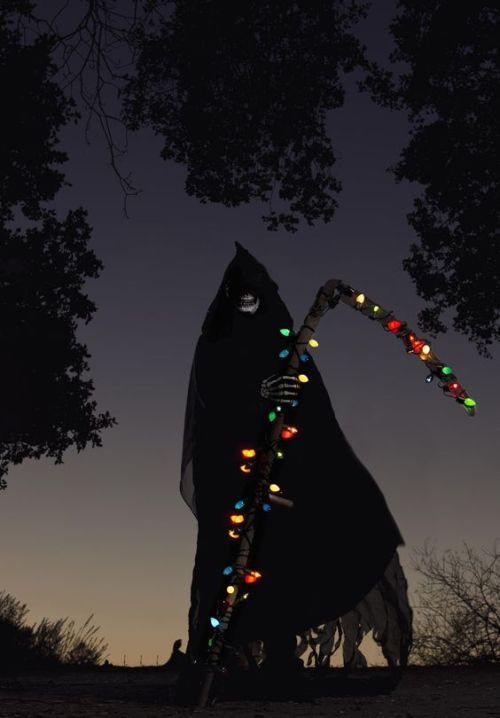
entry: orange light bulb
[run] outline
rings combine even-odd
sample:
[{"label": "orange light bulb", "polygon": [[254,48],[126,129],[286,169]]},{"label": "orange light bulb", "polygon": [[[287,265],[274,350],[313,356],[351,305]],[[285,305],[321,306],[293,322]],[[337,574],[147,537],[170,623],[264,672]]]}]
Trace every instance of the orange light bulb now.
[{"label": "orange light bulb", "polygon": [[240,464],[240,470],[244,473],[251,473],[252,470],[251,467],[246,464],[242,464],[241,466]]},{"label": "orange light bulb", "polygon": [[230,516],[230,519],[233,524],[240,524],[244,522],[244,515],[242,514],[234,514]]},{"label": "orange light bulb", "polygon": [[255,449],[242,449],[241,453],[244,458],[253,458],[256,456],[256,452]]},{"label": "orange light bulb", "polygon": [[261,573],[257,571],[252,571],[246,574],[244,579],[245,583],[250,584],[254,583],[262,577]]}]

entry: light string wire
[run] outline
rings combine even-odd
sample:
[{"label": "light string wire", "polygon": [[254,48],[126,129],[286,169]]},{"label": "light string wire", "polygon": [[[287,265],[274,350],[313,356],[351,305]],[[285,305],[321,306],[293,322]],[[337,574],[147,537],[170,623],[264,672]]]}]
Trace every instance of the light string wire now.
[{"label": "light string wire", "polygon": [[[268,413],[268,423],[262,444],[257,450],[250,475],[249,496],[241,507],[245,510],[243,525],[237,528],[237,550],[228,575],[230,583],[224,584],[224,599],[219,598],[215,629],[209,641],[209,649],[197,707],[201,708],[207,705],[215,673],[222,670],[222,658],[226,644],[224,637],[234,614],[234,609],[249,595],[239,596],[240,590],[247,574],[251,572],[248,565],[256,529],[255,522],[269,493],[271,472],[278,453],[282,429],[288,426],[285,422],[287,410],[273,401],[266,401],[269,406],[275,404],[274,410]],[[450,367],[443,363],[432,350],[430,342],[417,338],[417,334],[410,329],[406,322],[396,319],[392,310],[387,310],[341,280],[331,279],[320,288],[305,320],[297,334],[290,329],[285,329],[289,338],[285,375],[298,377],[302,362],[300,357],[304,355],[321,318],[341,301],[370,319],[378,322],[384,329],[403,341],[407,353],[415,353],[426,364],[432,378],[437,377],[444,392],[463,405],[469,416],[474,416],[476,403],[458,382]],[[235,589],[228,594],[227,586],[231,586]],[[270,414],[274,414],[273,420],[269,418]]]}]

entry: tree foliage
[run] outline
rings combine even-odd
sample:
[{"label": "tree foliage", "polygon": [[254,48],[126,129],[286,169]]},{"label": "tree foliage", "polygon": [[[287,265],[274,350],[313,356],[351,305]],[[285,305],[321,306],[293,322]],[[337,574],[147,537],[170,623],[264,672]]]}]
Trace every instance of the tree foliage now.
[{"label": "tree foliage", "polygon": [[[341,185],[331,172],[337,158],[325,128],[326,113],[343,105],[344,97],[342,74],[365,64],[362,46],[350,31],[365,11],[361,2],[340,0],[292,0],[235,2],[214,0],[177,0],[173,3],[152,0],[149,7],[173,6],[168,14],[153,15],[137,27],[134,37],[137,54],[136,70],[124,92],[124,116],[129,128],[150,127],[164,139],[162,158],[187,165],[186,192],[202,201],[237,206],[255,199],[269,204],[269,212],[264,218],[269,229],[284,228],[293,232],[302,217],[310,226],[319,220],[329,222],[334,214]],[[281,202],[284,211],[276,210],[276,202]]]},{"label": "tree foliage", "polygon": [[500,661],[500,546],[495,545],[492,550],[479,553],[466,544],[461,551],[447,551],[439,557],[435,550],[427,545],[416,553],[414,567],[423,579],[418,590],[417,617],[412,655],[418,662],[430,665],[468,664],[487,661]]},{"label": "tree foliage", "polygon": [[379,102],[407,111],[412,128],[411,138],[395,168],[396,178],[419,182],[424,188],[408,218],[420,242],[413,244],[404,265],[427,304],[420,317],[423,328],[433,334],[446,330],[446,314],[451,311],[453,327],[471,339],[482,354],[489,355],[488,345],[500,338],[500,43],[500,7],[497,2],[458,3],[447,0],[399,0],[397,14],[390,27],[396,48],[391,57],[392,61],[405,63],[403,72],[390,83],[387,73],[373,76],[368,84]]},{"label": "tree foliage", "polygon": [[30,3],[10,1],[0,7],[0,83],[3,90],[3,108],[0,117],[0,320],[2,339],[0,389],[2,408],[0,423],[0,489],[5,487],[4,477],[10,464],[17,464],[27,458],[52,457],[59,463],[64,452],[70,445],[82,450],[88,443],[99,445],[101,430],[114,422],[108,413],[96,414],[96,403],[92,400],[93,382],[85,377],[88,367],[88,349],[76,339],[78,321],[89,322],[96,307],[83,290],[86,279],[97,277],[102,265],[88,245],[91,231],[82,208],[70,211],[61,219],[49,205],[65,182],[61,166],[67,156],[59,148],[59,131],[76,117],[74,106],[52,79],[55,69],[51,62],[51,38],[42,35],[27,44],[17,24],[20,15],[31,10]]}]

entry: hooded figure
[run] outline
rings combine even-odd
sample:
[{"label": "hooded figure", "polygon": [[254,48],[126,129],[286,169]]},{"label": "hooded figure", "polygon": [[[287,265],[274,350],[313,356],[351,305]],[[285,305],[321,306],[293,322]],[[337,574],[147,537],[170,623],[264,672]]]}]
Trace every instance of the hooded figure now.
[{"label": "hooded figure", "polygon": [[[305,369],[310,381],[300,390],[298,407],[286,411],[287,422],[298,426],[298,435],[283,444],[284,459],[275,461],[271,477],[294,504],[293,510],[276,506],[261,519],[251,555],[251,568],[260,571],[263,578],[251,587],[248,598],[235,612],[226,637],[235,646],[263,639],[267,654],[292,636],[295,649],[295,635],[334,621],[356,609],[345,622],[346,639],[354,614],[357,634],[378,625],[381,644],[386,636],[391,636],[389,663],[404,663],[411,634],[411,615],[406,596],[406,585],[395,551],[404,541],[373,478],[353,452],[337,422],[326,389],[311,356]],[[240,469],[242,447],[258,447],[263,440],[267,414],[274,405],[261,396],[262,381],[280,373],[280,354],[288,342],[279,329],[292,327],[292,320],[265,268],[237,243],[237,253],[227,268],[220,287],[208,311],[195,352],[188,393],[183,449],[181,493],[198,520],[198,538],[191,590],[188,655],[192,662],[204,660],[211,631],[210,621],[220,597],[224,567],[231,563],[233,545],[228,536],[228,516],[244,492],[247,479]],[[384,591],[376,590],[383,583]]]}]

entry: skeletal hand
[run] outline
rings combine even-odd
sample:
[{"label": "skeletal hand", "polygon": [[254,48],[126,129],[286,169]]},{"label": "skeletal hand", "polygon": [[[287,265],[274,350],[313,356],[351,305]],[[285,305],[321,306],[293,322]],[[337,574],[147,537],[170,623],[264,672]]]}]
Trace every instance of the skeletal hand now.
[{"label": "skeletal hand", "polygon": [[300,383],[296,377],[290,376],[285,376],[273,375],[262,381],[260,389],[260,393],[262,397],[271,401],[286,404],[292,404],[298,395],[300,386]]}]

